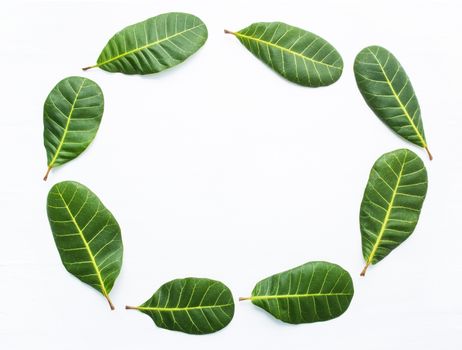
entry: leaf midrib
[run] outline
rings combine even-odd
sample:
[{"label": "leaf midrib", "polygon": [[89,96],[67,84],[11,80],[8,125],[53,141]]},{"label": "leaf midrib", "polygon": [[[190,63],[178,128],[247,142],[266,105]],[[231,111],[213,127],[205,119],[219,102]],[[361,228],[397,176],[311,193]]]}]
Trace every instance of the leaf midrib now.
[{"label": "leaf midrib", "polygon": [[184,307],[180,308],[176,307],[171,308],[157,307],[142,307],[144,306],[137,307],[138,310],[143,311],[147,311],[168,312],[172,312],[185,311],[203,309],[208,309],[221,308],[233,305],[233,303],[230,303],[226,304],[214,305],[204,306]]},{"label": "leaf midrib", "polygon": [[124,57],[138,52],[146,49],[152,46],[158,45],[163,42],[171,39],[177,36],[181,35],[185,33],[193,30],[200,27],[205,26],[205,24],[201,23],[203,24],[200,24],[182,31],[166,37],[162,39],[156,41],[131,50],[123,53],[103,62],[98,63],[94,66],[91,67],[100,67],[104,65],[108,64],[116,60],[118,60]]},{"label": "leaf midrib", "polygon": [[254,300],[258,300],[279,299],[283,299],[312,297],[331,296],[350,296],[354,294],[352,293],[310,293],[306,294],[294,294],[276,295],[272,295],[252,296],[248,299],[252,301]]},{"label": "leaf midrib", "polygon": [[393,86],[381,63],[378,59],[378,58],[370,48],[368,48],[369,51],[373,56],[380,68],[386,80],[386,81],[390,88],[394,96],[398,102],[400,107],[411,125],[422,144],[422,148],[427,148],[428,145],[427,145],[425,140],[417,128],[412,119],[410,115]]},{"label": "leaf midrib", "polygon": [[84,235],[82,230],[78,224],[68,205],[60,191],[58,187],[57,186],[57,191],[71,219],[78,231],[79,235],[83,242],[88,254],[89,254],[90,259],[99,281],[103,295],[108,298],[108,293],[106,289],[99,269],[94,256],[86,239]]},{"label": "leaf midrib", "polygon": [[375,243],[367,261],[367,264],[371,264],[379,246],[382,241],[383,236],[388,224],[389,219],[394,206],[394,201],[399,187],[407,157],[408,152],[406,152],[397,180],[396,184],[393,190],[391,199],[388,205],[387,211],[380,230]]},{"label": "leaf midrib", "polygon": [[296,56],[300,57],[303,59],[310,61],[315,64],[318,64],[326,66],[334,69],[341,70],[342,68],[319,61],[313,59],[300,53],[293,51],[289,49],[262,39],[256,38],[237,32],[232,34],[237,35],[235,36],[240,37],[255,41],[273,47],[282,51],[284,51]]},{"label": "leaf midrib", "polygon": [[86,80],[88,79],[84,78],[77,92],[76,93],[75,98],[71,106],[71,107],[63,133],[63,135],[54,156],[48,165],[51,169],[53,166],[57,159],[62,148],[69,129],[72,117],[73,112],[74,112],[77,101],[84,84]]}]

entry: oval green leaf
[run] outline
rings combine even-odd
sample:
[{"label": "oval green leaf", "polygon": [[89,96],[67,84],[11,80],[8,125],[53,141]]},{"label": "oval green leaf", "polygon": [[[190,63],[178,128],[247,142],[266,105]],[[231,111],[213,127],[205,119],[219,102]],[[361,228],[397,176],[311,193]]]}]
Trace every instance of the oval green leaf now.
[{"label": "oval green leaf", "polygon": [[373,165],[364,194],[360,210],[360,227],[362,239],[362,250],[366,265],[361,274],[363,277],[369,265],[378,263],[412,234],[418,221],[427,190],[427,172],[423,162],[415,153],[406,149],[399,149],[383,155]]},{"label": "oval green leaf", "polygon": [[343,61],[340,55],[332,45],[322,38],[308,31],[280,22],[273,22],[267,23],[263,22],[253,24],[237,32],[224,31],[227,33],[235,35],[242,44],[259,59],[285,78],[290,81],[303,86],[315,87],[331,85],[340,78],[343,68]]},{"label": "oval green leaf", "polygon": [[164,284],[154,293],[152,297],[140,306],[136,307],[127,306],[126,309],[136,309],[150,316],[158,327],[170,330],[183,332],[190,334],[207,334],[216,332],[227,326],[232,320],[234,313],[234,303],[231,291],[222,282],[204,278],[187,278],[183,279],[176,279]]},{"label": "oval green leaf", "polygon": [[104,100],[102,92],[99,86],[94,82],[88,79],[80,77],[69,77],[60,81],[52,90],[45,101],[43,118],[44,128],[44,145],[46,149],[47,155],[48,170],[44,178],[46,180],[51,169],[55,167],[63,164],[77,157],[86,149],[96,136],[103,115],[104,105]]},{"label": "oval green leaf", "polygon": [[108,301],[111,309],[115,309],[110,299],[109,294],[121,269],[123,254],[123,247],[120,228],[115,218],[94,193],[82,184],[70,181],[64,181],[53,186],[49,192],[47,202],[47,213],[53,236],[63,264],[66,270],[85,283],[91,286],[103,294]]},{"label": "oval green leaf", "polygon": [[253,304],[265,310],[281,321],[293,324],[309,323],[328,320],[338,317],[346,311],[352,299],[354,292],[353,282],[349,273],[340,266],[327,262],[310,262],[303,265],[269,277],[257,283],[250,298],[240,298],[240,300],[251,300]]},{"label": "oval green leaf", "polygon": [[97,64],[83,69],[83,70],[98,67],[109,72],[120,72],[126,74],[150,74],[159,72],[181,63],[201,48],[207,40],[208,34],[205,24],[196,16],[185,13],[166,13],[126,27],[114,35],[105,46],[97,60]]},{"label": "oval green leaf", "polygon": [[418,101],[411,83],[407,74],[399,62],[392,53],[384,48],[377,46],[371,46],[364,49],[357,55],[354,65],[355,78],[359,89],[366,102],[372,110],[385,124],[402,137],[416,145],[425,148],[431,161],[432,156],[428,149],[424,131],[420,108]]}]

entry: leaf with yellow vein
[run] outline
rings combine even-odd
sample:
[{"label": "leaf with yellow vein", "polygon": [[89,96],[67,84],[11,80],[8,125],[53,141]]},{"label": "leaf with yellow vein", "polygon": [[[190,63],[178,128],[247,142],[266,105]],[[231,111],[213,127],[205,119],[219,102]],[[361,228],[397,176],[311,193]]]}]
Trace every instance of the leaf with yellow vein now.
[{"label": "leaf with yellow vein", "polygon": [[423,161],[414,153],[406,149],[398,149],[381,156],[372,167],[361,205],[360,212],[360,225],[362,240],[362,249],[366,265],[360,275],[365,275],[368,266],[379,262],[404,241],[412,234],[417,224],[426,194],[428,185],[427,172]]},{"label": "leaf with yellow vein", "polygon": [[276,72],[291,82],[304,86],[315,87],[331,85],[339,79],[343,70],[343,60],[336,49],[324,39],[308,31],[280,22],[264,22],[253,24],[237,32],[225,31],[225,33],[232,34],[252,53]]},{"label": "leaf with yellow vein", "polygon": [[129,26],[116,33],[108,42],[102,51],[95,65],[82,69],[86,70],[97,67],[110,72],[120,72],[126,74],[148,74],[157,73],[177,65],[187,59],[202,47],[206,41],[208,36],[206,25],[197,17],[191,14],[174,12],[159,15]]},{"label": "leaf with yellow vein", "polygon": [[420,107],[414,90],[408,76],[399,62],[393,54],[384,48],[379,46],[372,46],[364,48],[357,56],[354,65],[354,71],[358,87],[366,102],[375,114],[389,127],[399,135],[414,144],[423,148],[427,151],[429,157],[432,161],[432,156],[428,148],[421,117]]},{"label": "leaf with yellow vein", "polygon": [[251,300],[253,304],[265,310],[278,319],[284,322],[294,324],[309,323],[329,320],[340,316],[347,310],[354,294],[353,282],[349,273],[340,266],[327,262],[317,261],[319,262],[310,262],[287,271],[276,274],[264,279],[256,284],[251,296],[239,300]]},{"label": "leaf with yellow vein", "polygon": [[182,279],[176,279],[164,284],[155,292],[151,298],[141,305],[137,307],[127,306],[126,309],[134,309],[144,313],[151,317],[158,327],[170,330],[183,332],[190,334],[207,334],[216,332],[227,326],[232,320],[234,313],[234,304],[233,297],[229,288],[219,281],[203,278],[186,278]]},{"label": "leaf with yellow vein", "polygon": [[66,270],[85,283],[91,286],[103,294],[112,309],[115,309],[109,297],[115,281],[121,270],[123,254],[123,247],[120,228],[115,218],[94,193],[82,184],[70,181],[65,181],[56,184],[50,189],[47,201],[47,211],[49,221],[55,242],[63,264]]},{"label": "leaf with yellow vein", "polygon": [[90,79],[74,76],[61,80],[52,90],[45,101],[43,118],[44,128],[44,145],[46,149],[48,165],[48,169],[44,178],[46,180],[52,168],[66,163],[72,160],[78,156],[88,147],[95,137],[100,125],[102,119],[104,107],[104,99],[100,87]]}]

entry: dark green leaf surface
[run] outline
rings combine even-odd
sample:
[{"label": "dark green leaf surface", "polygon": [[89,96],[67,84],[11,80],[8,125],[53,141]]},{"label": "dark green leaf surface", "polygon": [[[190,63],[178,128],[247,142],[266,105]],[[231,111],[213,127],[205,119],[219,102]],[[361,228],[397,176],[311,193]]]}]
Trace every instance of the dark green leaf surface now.
[{"label": "dark green leaf surface", "polygon": [[300,85],[312,87],[326,86],[334,83],[340,78],[343,68],[343,62],[341,56],[333,46],[325,40],[314,34],[299,28],[280,22],[272,22],[270,23],[255,23],[238,32],[225,32],[235,35],[244,46],[258,58],[288,80]]},{"label": "dark green leaf surface", "polygon": [[207,40],[208,34],[205,24],[196,16],[184,13],[166,13],[126,27],[111,38],[102,51],[95,66],[84,68],[84,70],[97,67],[110,72],[119,72],[127,74],[149,74],[159,72],[174,66],[182,62],[201,48]]},{"label": "dark green leaf surface", "polygon": [[429,151],[425,137],[420,108],[417,98],[409,78],[398,60],[387,49],[377,46],[371,46],[364,49],[357,55],[354,65],[354,70],[358,88],[369,106],[378,117],[387,125],[398,134],[407,140],[417,145],[426,149],[431,160],[432,157]]},{"label": "dark green leaf surface", "polygon": [[99,86],[94,82],[88,79],[80,77],[68,77],[59,82],[53,89],[48,96],[45,102],[43,119],[44,125],[44,144],[47,152],[48,170],[44,180],[46,180],[49,172],[52,168],[63,164],[75,158],[83,152],[95,138],[103,115],[104,105],[104,100],[102,92]]},{"label": "dark green leaf surface", "polygon": [[353,283],[350,274],[338,265],[326,262],[310,262],[287,271],[273,275],[257,283],[250,298],[243,298],[239,300],[251,300],[253,304],[265,310],[281,321],[294,324],[307,323],[330,320],[339,316],[345,312],[351,302],[354,292]]},{"label": "dark green leaf surface", "polygon": [[95,194],[82,184],[70,181],[64,181],[53,186],[48,194],[47,207],[48,218],[60,256],[66,270],[85,283],[100,291],[107,299],[113,310],[113,306],[109,298],[109,294],[121,269],[123,254],[123,248],[120,228],[116,220]]},{"label": "dark green leaf surface", "polygon": [[377,263],[411,235],[416,226],[427,191],[427,173],[423,162],[416,154],[406,149],[399,149],[381,156],[375,163],[372,168],[361,205],[360,214],[360,226],[362,238],[362,248],[366,266],[360,275],[364,275],[368,266]]},{"label": "dark green leaf surface", "polygon": [[204,278],[186,278],[171,281],[161,286],[148,301],[138,307],[133,307],[127,306],[126,309],[136,309],[150,316],[158,327],[191,334],[206,334],[215,332],[220,330],[228,325],[232,319],[234,314],[234,302],[231,292],[228,287],[221,282]]}]

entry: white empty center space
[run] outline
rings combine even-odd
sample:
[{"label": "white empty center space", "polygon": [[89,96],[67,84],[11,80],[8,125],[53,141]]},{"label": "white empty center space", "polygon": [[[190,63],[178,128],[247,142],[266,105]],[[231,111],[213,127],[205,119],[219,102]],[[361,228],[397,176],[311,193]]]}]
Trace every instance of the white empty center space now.
[{"label": "white empty center space", "polygon": [[[460,220],[462,187],[460,90],[462,50],[460,43],[462,4],[458,1],[339,1],[242,1],[186,1],[62,1],[5,1],[0,4],[0,59],[2,70],[0,126],[0,154],[2,165],[0,180],[0,349],[151,349],[155,348],[222,349],[457,349],[461,348],[462,317],[460,248],[462,241]],[[117,310],[111,312],[103,296],[65,271],[54,243],[46,212],[46,195],[53,184],[66,180],[78,181],[95,192],[121,225],[124,248],[123,268],[110,295]],[[407,148],[420,155],[428,169],[429,187],[418,225],[412,236],[381,262],[369,268],[366,277],[358,276],[364,266],[359,225],[359,207],[372,165],[380,155],[399,148]],[[202,48],[183,63],[157,75],[131,76],[94,69],[84,72],[80,68],[94,64],[106,43],[119,29],[171,10],[196,14],[208,26],[209,38]],[[282,323],[249,302],[236,299],[249,296],[255,284],[265,277],[319,259],[338,264],[351,273],[356,291],[349,309],[340,317],[327,322],[294,326]],[[286,81],[250,53],[233,35],[224,35],[224,28],[235,32],[255,22],[281,21],[318,34],[339,50],[345,64],[342,76],[333,86],[309,89]],[[426,137],[435,160],[430,162],[424,150],[397,137],[368,108],[356,85],[352,67],[356,54],[368,45],[380,45],[391,51],[407,71],[419,101]],[[98,83],[105,96],[105,110],[100,128],[92,145],[78,158],[52,171],[47,182],[41,181],[48,167],[43,140],[43,103],[54,85],[66,76],[83,76]],[[140,305],[168,280],[187,277],[208,277],[229,285],[236,301],[235,317],[228,327],[213,335],[193,336],[157,328],[146,314],[124,310],[125,305]]]}]

